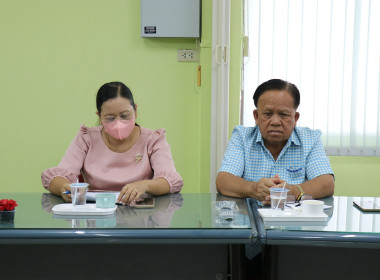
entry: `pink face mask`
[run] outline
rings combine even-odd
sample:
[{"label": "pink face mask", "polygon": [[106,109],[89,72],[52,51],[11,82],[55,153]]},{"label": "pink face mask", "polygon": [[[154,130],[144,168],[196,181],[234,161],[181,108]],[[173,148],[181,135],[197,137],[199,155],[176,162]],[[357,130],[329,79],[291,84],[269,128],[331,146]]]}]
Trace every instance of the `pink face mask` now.
[{"label": "pink face mask", "polygon": [[102,121],[102,124],[106,132],[114,138],[116,139],[123,140],[127,138],[132,132],[135,126],[135,117],[133,114],[133,117],[129,120],[125,120],[121,121],[118,119],[110,123],[109,123]]}]

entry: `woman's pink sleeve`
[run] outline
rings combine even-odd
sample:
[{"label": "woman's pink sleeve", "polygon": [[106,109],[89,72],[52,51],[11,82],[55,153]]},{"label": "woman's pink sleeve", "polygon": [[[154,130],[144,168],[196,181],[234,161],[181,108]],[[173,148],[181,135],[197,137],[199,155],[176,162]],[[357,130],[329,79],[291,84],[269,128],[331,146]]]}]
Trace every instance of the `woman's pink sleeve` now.
[{"label": "woman's pink sleeve", "polygon": [[149,149],[148,153],[150,154],[150,161],[154,174],[153,178],[157,178],[161,177],[167,180],[169,184],[171,193],[179,192],[182,188],[183,184],[182,178],[176,170],[172,157],[169,144],[167,143],[164,129],[160,129],[153,132],[154,134],[151,145],[149,145]]},{"label": "woman's pink sleeve", "polygon": [[76,182],[79,175],[83,166],[84,160],[88,151],[90,139],[89,135],[87,133],[87,128],[82,125],[79,131],[71,143],[65,154],[57,167],[50,168],[42,172],[41,176],[41,180],[43,185],[46,189],[49,189],[51,180],[56,177],[63,177],[67,179],[71,182]]}]

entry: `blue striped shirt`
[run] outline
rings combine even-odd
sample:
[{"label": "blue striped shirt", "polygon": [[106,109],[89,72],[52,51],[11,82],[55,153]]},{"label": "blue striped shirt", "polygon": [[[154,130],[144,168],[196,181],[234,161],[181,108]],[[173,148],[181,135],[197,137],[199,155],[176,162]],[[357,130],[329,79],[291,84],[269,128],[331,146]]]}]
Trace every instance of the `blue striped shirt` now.
[{"label": "blue striped shirt", "polygon": [[237,126],[234,129],[223,159],[219,172],[224,171],[243,178],[243,179],[256,182],[264,177],[269,178],[278,174],[280,178],[290,184],[299,184],[324,174],[333,174],[329,161],[320,139],[321,133],[319,130],[314,130],[296,126],[276,161],[273,157],[269,150],[265,147],[263,138],[258,127],[251,127]]}]

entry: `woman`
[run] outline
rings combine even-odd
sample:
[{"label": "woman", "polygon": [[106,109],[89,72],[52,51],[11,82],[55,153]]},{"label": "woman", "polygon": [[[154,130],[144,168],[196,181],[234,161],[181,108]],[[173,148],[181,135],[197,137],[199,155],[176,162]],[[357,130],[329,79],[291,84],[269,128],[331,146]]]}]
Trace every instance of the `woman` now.
[{"label": "woman", "polygon": [[183,183],[175,168],[168,143],[166,141],[164,129],[152,130],[141,127],[134,122],[137,116],[137,108],[130,90],[127,86],[120,82],[112,82],[103,85],[98,91],[96,99],[97,112],[101,125],[96,127],[86,127],[82,125],[58,166],[42,172],[42,183],[45,188],[55,195],[61,196],[67,202],[71,202],[71,195],[64,193],[71,190],[69,184],[77,181],[79,175],[83,175],[85,182],[89,183],[89,191],[121,191],[116,201],[123,204],[133,204],[138,200],[143,199],[145,194],[158,195],[177,192],[181,190]]}]

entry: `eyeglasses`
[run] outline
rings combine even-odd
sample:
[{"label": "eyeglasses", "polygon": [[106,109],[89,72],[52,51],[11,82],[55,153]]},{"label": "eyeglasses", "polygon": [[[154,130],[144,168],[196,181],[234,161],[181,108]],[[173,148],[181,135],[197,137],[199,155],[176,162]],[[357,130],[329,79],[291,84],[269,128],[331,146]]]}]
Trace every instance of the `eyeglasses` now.
[{"label": "eyeglasses", "polygon": [[106,115],[106,116],[101,118],[104,122],[108,123],[112,123],[113,122],[117,119],[118,119],[123,122],[123,121],[125,122],[131,119],[133,115],[131,114],[121,114],[120,116],[116,117],[112,115]]}]

